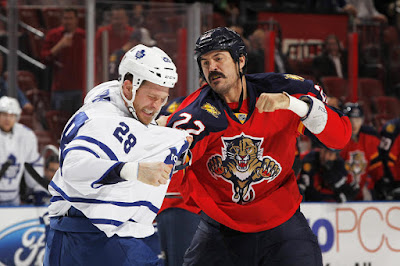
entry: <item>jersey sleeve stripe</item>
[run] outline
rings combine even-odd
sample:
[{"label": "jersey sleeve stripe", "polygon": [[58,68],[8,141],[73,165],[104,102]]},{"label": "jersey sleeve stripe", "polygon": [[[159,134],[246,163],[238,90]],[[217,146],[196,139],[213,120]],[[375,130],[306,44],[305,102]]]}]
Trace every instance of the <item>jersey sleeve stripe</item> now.
[{"label": "jersey sleeve stripe", "polygon": [[68,153],[73,150],[81,150],[86,151],[92,154],[98,158],[100,158],[100,157],[97,153],[90,149],[86,147],[81,146],[78,146],[74,147],[63,150],[61,156],[62,160],[60,160],[60,170],[62,175],[62,169],[65,158]]},{"label": "jersey sleeve stripe", "polygon": [[64,199],[60,196],[54,196],[50,199],[50,203],[51,202],[63,201]]},{"label": "jersey sleeve stripe", "polygon": [[95,144],[101,148],[108,156],[111,160],[119,161],[116,155],[114,153],[108,146],[101,142],[93,138],[86,136],[79,136],[74,139],[81,140],[82,140]]},{"label": "jersey sleeve stripe", "polygon": [[50,185],[50,186],[56,190],[64,199],[70,202],[86,203],[93,204],[110,204],[121,207],[137,207],[144,206],[148,208],[153,212],[156,213],[159,211],[159,208],[155,207],[151,202],[147,201],[125,202],[111,201],[104,201],[96,199],[85,198],[75,197],[70,197],[60,188],[52,181],[51,180]]}]

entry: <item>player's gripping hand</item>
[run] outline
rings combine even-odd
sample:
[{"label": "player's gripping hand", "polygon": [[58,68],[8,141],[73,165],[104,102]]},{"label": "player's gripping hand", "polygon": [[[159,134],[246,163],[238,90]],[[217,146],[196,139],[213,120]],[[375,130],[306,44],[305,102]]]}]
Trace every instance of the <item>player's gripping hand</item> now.
[{"label": "player's gripping hand", "polygon": [[162,162],[140,162],[142,163],[134,162],[127,162],[121,169],[120,174],[121,178],[125,179],[130,181],[137,180],[150,185],[157,186],[161,184],[166,184],[169,178],[173,165],[168,165]]},{"label": "player's gripping hand", "polygon": [[156,120],[157,124],[157,125],[165,127],[167,123],[167,121],[169,117],[170,116],[166,116],[162,115]]},{"label": "player's gripping hand", "polygon": [[172,171],[173,165],[169,164],[166,164],[162,162],[141,162],[140,164],[139,162],[138,175],[138,180],[144,183],[155,186],[159,186],[161,184],[165,184],[168,182],[171,171]]},{"label": "player's gripping hand", "polygon": [[262,93],[259,97],[256,103],[256,107],[257,107],[259,112],[272,112],[276,110],[283,109],[288,109],[290,102],[288,96],[282,93]]}]

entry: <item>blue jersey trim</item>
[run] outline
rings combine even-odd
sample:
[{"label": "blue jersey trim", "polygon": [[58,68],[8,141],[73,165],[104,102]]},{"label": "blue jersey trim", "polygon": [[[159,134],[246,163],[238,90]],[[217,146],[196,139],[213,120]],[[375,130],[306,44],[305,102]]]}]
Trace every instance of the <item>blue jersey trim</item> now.
[{"label": "blue jersey trim", "polygon": [[88,219],[94,224],[106,224],[115,226],[119,226],[123,224],[124,223],[116,220],[106,219]]},{"label": "blue jersey trim", "polygon": [[[62,151],[61,157],[64,158],[65,158],[68,153],[73,150],[80,150],[87,151],[92,154],[98,158],[100,158],[100,157],[97,153],[90,149],[86,147],[82,146],[77,146],[75,147],[69,148]],[[62,170],[64,159],[60,161],[60,169],[62,175]]]},{"label": "blue jersey trim", "polygon": [[18,190],[16,189],[12,190],[0,190],[0,192],[15,192]]},{"label": "blue jersey trim", "polygon": [[51,180],[50,184],[64,199],[70,202],[76,202],[94,204],[110,204],[122,207],[128,207],[145,206],[155,213],[158,213],[159,209],[150,202],[148,201],[125,202],[109,201],[104,201],[96,199],[92,199],[76,197],[70,197],[60,188],[52,181]]},{"label": "blue jersey trim", "polygon": [[100,158],[100,157],[97,153],[90,149],[86,147],[82,146],[78,146],[70,148],[69,148],[63,151],[62,153],[64,157],[66,156],[69,151],[76,150],[82,150],[87,151],[91,153],[98,158]]},{"label": "blue jersey trim", "polygon": [[41,158],[40,154],[34,161],[30,162],[31,165],[36,166],[43,166],[43,163],[37,164],[40,160]]},{"label": "blue jersey trim", "polygon": [[50,199],[50,203],[51,202],[63,201],[64,199],[60,196],[54,196]]},{"label": "blue jersey trim", "polygon": [[93,138],[86,136],[79,136],[73,139],[76,140],[82,140],[95,144],[101,148],[107,155],[111,160],[119,161],[116,155],[114,153],[108,146],[101,142]]},{"label": "blue jersey trim", "polygon": [[[116,220],[106,219],[88,219],[94,224],[106,224],[115,226],[119,226],[123,224],[124,223]],[[129,219],[128,222],[131,222],[138,223],[132,219]]]},{"label": "blue jersey trim", "polygon": [[106,177],[107,177],[110,172],[111,171],[116,167],[121,164],[125,164],[122,162],[117,162],[109,168],[98,180],[94,181],[91,185],[91,187],[96,189],[101,187],[102,186],[106,184],[97,184],[100,182]]}]

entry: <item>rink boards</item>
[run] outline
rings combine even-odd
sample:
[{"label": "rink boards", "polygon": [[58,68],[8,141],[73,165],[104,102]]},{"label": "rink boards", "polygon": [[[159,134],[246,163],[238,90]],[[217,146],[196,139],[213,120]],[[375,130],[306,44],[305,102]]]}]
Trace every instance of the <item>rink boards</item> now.
[{"label": "rink boards", "polygon": [[[308,220],[312,229],[317,236],[323,253],[324,265],[328,266],[344,266],[348,265],[371,266],[377,265],[398,266],[400,259],[400,202],[362,202],[345,204],[327,203],[303,203],[301,209]],[[23,206],[21,207],[0,207],[0,266],[7,265],[42,265],[45,242],[45,228],[41,217],[47,212],[47,207],[33,207]]]}]

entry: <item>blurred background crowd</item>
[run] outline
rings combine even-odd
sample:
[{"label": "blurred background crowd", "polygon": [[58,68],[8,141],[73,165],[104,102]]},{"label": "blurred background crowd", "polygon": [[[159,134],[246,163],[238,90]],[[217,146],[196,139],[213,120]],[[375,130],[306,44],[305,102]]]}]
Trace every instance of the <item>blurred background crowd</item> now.
[{"label": "blurred background crowd", "polygon": [[[56,150],[65,124],[71,116],[81,105],[86,92],[88,75],[86,62],[93,62],[93,75],[95,84],[118,78],[118,65],[125,52],[138,43],[159,47],[168,53],[178,67],[179,81],[171,95],[167,113],[173,111],[184,97],[198,88],[198,74],[194,62],[192,70],[189,56],[194,47],[190,29],[196,28],[199,33],[211,28],[222,26],[230,27],[239,33],[245,41],[249,60],[247,73],[274,72],[293,74],[312,81],[323,88],[328,97],[328,104],[340,110],[350,117],[353,127],[352,139],[342,151],[332,151],[319,146],[312,140],[304,136],[298,138],[298,155],[293,167],[297,174],[299,187],[307,201],[400,200],[400,194],[400,15],[400,1],[344,0],[229,1],[225,0],[197,2],[173,0],[139,2],[125,1],[90,1],[95,4],[94,27],[90,30],[87,20],[87,1],[28,0],[24,1],[0,1],[0,96],[10,95],[11,89],[20,104],[19,122],[32,130],[38,141],[38,152],[42,155],[43,165],[47,170],[57,164]],[[17,53],[15,58],[10,56],[10,3],[14,3],[17,11]],[[35,202],[29,189],[22,180],[20,194],[22,203],[44,203],[40,201]],[[18,64],[14,84],[9,76],[10,59]],[[93,47],[86,49],[90,31],[94,37]],[[92,51],[93,56],[87,61],[87,51]],[[9,113],[6,106],[0,113]],[[198,23],[192,23],[196,15]]]}]

